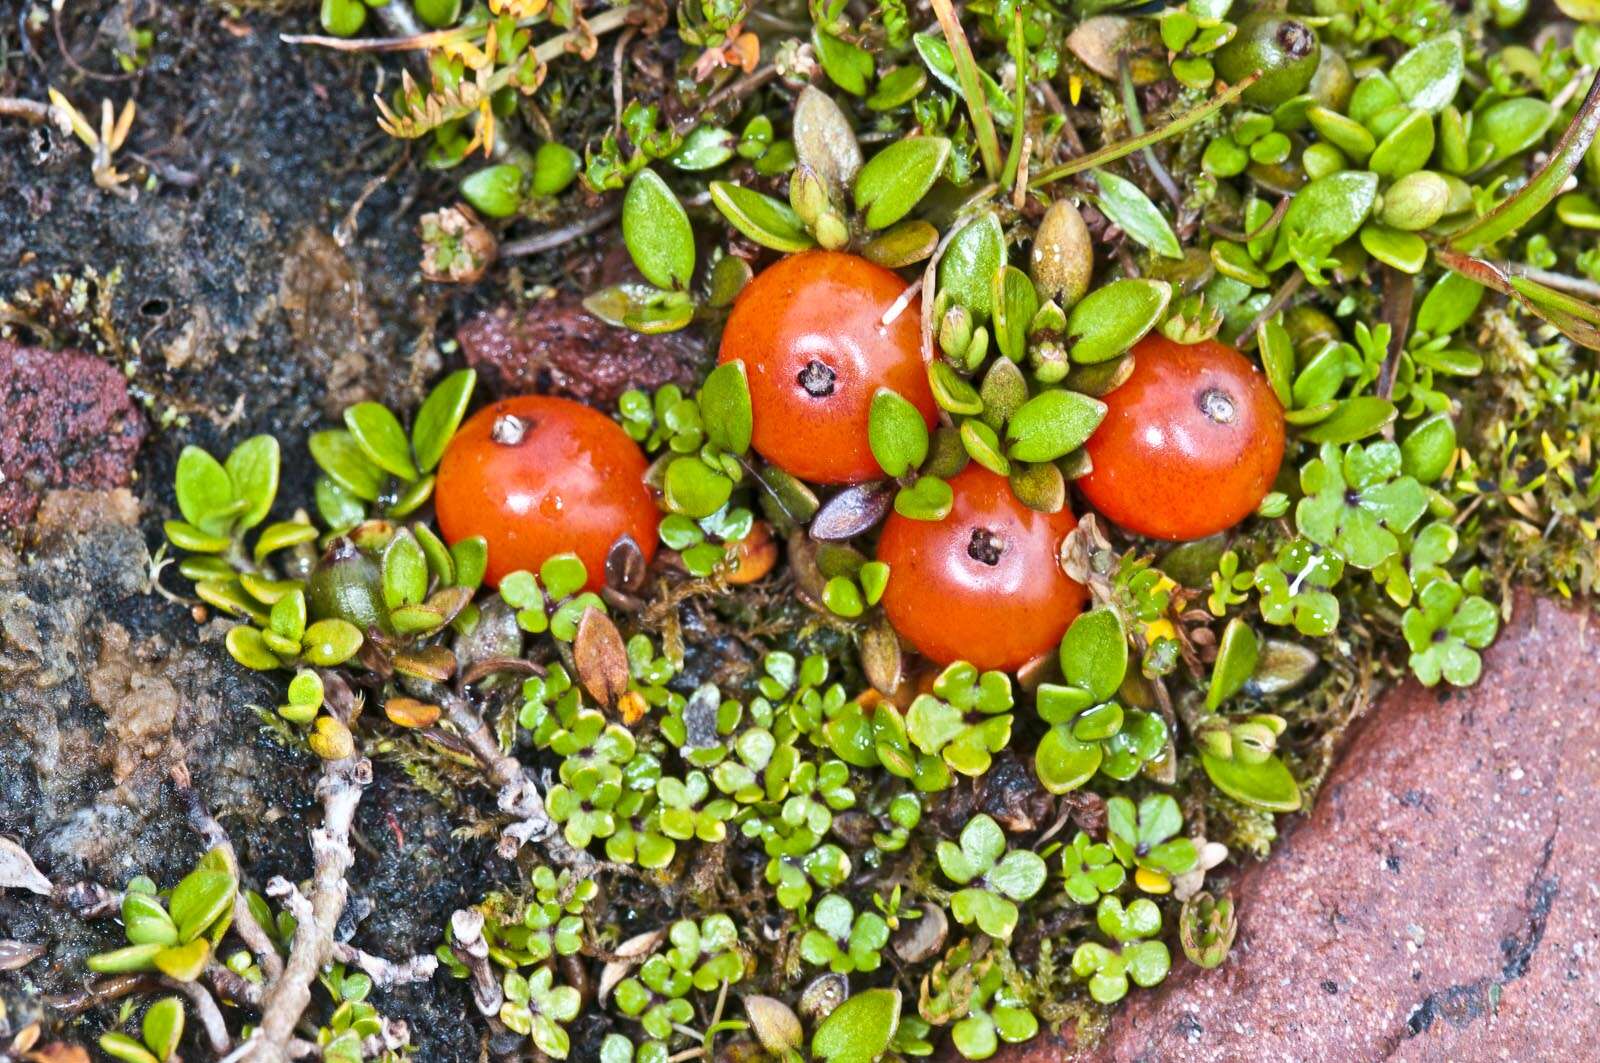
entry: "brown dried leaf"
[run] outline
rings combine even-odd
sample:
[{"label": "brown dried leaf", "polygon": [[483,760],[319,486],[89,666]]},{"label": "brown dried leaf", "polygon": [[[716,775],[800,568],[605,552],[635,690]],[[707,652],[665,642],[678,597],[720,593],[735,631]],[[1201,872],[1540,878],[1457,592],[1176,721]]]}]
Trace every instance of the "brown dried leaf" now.
[{"label": "brown dried leaf", "polygon": [[574,659],[580,681],[591,696],[602,705],[611,706],[627,691],[630,674],[625,646],[616,626],[606,614],[597,608],[587,608],[579,621],[573,644]]},{"label": "brown dried leaf", "polygon": [[864,673],[874,688],[886,697],[892,697],[901,684],[903,673],[903,654],[898,637],[886,617],[881,616],[866,629],[861,638],[860,653]]},{"label": "brown dried leaf", "polygon": [[39,871],[26,851],[16,841],[0,836],[0,889],[26,889],[38,895],[49,896],[53,889],[50,880]]},{"label": "brown dried leaf", "polygon": [[876,481],[845,488],[828,500],[817,513],[810,526],[810,534],[816,540],[829,542],[845,541],[868,531],[884,519],[892,503],[895,486],[891,481]]},{"label": "brown dried leaf", "polygon": [[440,706],[407,697],[394,697],[387,700],[384,706],[385,714],[390,721],[398,726],[406,728],[424,728],[433,726],[438,720],[441,714]]},{"label": "brown dried leaf", "polygon": [[15,971],[28,965],[48,951],[46,946],[38,944],[0,938],[0,972]]},{"label": "brown dried leaf", "polygon": [[394,669],[401,673],[416,678],[438,682],[444,682],[454,674],[457,664],[454,654],[442,646],[429,646],[419,650],[397,653],[393,660]]}]

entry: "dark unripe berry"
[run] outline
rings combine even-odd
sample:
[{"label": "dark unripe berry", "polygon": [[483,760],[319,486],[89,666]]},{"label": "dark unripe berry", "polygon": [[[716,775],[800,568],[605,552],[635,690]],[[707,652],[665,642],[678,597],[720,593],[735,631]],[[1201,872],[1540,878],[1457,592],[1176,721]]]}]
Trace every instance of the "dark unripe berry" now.
[{"label": "dark unripe berry", "polygon": [[1262,73],[1261,79],[1244,92],[1243,98],[1249,103],[1262,107],[1274,107],[1306,90],[1319,64],[1321,51],[1318,37],[1311,27],[1298,19],[1274,13],[1259,12],[1246,16],[1238,22],[1236,35],[1216,53],[1215,64],[1218,74],[1229,83],[1237,83],[1259,69]]}]

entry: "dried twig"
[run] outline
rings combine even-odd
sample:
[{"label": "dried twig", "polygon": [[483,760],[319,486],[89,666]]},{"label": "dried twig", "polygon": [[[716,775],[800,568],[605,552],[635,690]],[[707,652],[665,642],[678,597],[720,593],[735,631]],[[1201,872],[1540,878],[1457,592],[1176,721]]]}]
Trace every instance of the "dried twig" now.
[{"label": "dried twig", "polygon": [[333,957],[337,962],[355,965],[369,976],[378,989],[385,990],[394,986],[426,982],[437,971],[438,961],[433,954],[418,954],[400,962],[391,961],[342,942],[336,942],[333,949]]},{"label": "dried twig", "polygon": [[[185,764],[179,763],[172,768],[170,775],[174,785],[185,802],[188,821],[209,847],[223,851],[231,868],[238,874],[240,866],[236,851],[227,833],[205,807],[203,800],[193,788],[191,776]],[[283,961],[273,941],[256,919],[248,904],[244,891],[236,891],[233,904],[233,927],[254,955],[270,982],[275,982],[283,973]]]},{"label": "dried twig", "polygon": [[51,119],[51,107],[47,104],[23,98],[0,96],[0,118],[15,118],[35,124],[43,124]]},{"label": "dried twig", "polygon": [[161,987],[179,992],[188,999],[203,1031],[212,1056],[222,1056],[233,1048],[232,1038],[220,1009],[209,991],[197,981],[182,981],[164,975],[160,980]]},{"label": "dried twig", "polygon": [[548,816],[538,787],[526,773],[521,763],[501,750],[486,722],[465,696],[452,692],[439,698],[445,717],[456,730],[493,781],[500,789],[497,801],[499,809],[517,820],[506,827],[501,836],[500,853],[508,859],[513,858],[522,845],[539,840],[552,860],[583,875],[592,872],[598,863],[591,855],[568,844]]},{"label": "dried twig", "polygon": [[488,959],[488,944],[483,934],[484,916],[476,909],[461,909],[453,913],[451,920],[452,941],[451,952],[472,974],[474,1002],[481,1014],[487,1017],[496,1017],[504,1000],[499,979],[495,976]]},{"label": "dried twig", "polygon": [[597,212],[575,223],[519,240],[508,242],[500,246],[499,257],[503,259],[538,254],[561,246],[573,240],[588,236],[609,226],[619,216],[621,209],[620,200],[605,205]]},{"label": "dried twig", "polygon": [[[274,981],[263,1000],[260,1024],[252,1038],[227,1058],[262,1063],[283,1063],[290,1058],[289,1043],[310,999],[311,984],[333,954],[335,927],[346,905],[348,886],[345,877],[354,859],[349,836],[361,794],[372,778],[371,764],[366,758],[355,757],[325,762],[317,790],[324,809],[324,824],[310,833],[314,864],[311,893],[303,911],[297,914],[298,924],[282,977]],[[292,884],[276,877],[268,886],[269,896],[284,897],[299,893]]]}]

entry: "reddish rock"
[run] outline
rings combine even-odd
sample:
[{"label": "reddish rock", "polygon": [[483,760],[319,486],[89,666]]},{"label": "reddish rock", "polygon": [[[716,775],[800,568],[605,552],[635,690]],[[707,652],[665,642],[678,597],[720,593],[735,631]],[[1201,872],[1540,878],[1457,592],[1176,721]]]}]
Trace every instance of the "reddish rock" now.
[{"label": "reddish rock", "polygon": [[690,388],[709,365],[710,358],[702,339],[688,331],[647,336],[607,325],[585,312],[578,297],[563,294],[522,307],[502,308],[478,316],[457,331],[467,362],[481,371],[488,389],[499,395],[535,392],[562,395],[599,405],[611,404],[625,391],[634,387],[650,390],[671,382]]},{"label": "reddish rock", "polygon": [[1237,889],[1242,919],[1235,950],[1222,968],[1206,973],[1184,962],[1160,992],[1132,994],[1101,1050],[1080,1058],[1132,1061],[1319,1060],[1593,1060],[1600,1027],[1600,689],[1593,667],[1596,634],[1589,614],[1523,598],[1512,623],[1487,655],[1482,684],[1467,691],[1426,690],[1410,683],[1387,696],[1353,735],[1313,811],[1291,827],[1269,861],[1248,871]]},{"label": "reddish rock", "polygon": [[0,510],[0,528],[18,528],[31,519],[44,491],[56,488],[109,489],[127,484],[145,428],[144,420],[128,395],[125,378],[112,365],[87,354],[71,351],[54,352],[0,341]]}]

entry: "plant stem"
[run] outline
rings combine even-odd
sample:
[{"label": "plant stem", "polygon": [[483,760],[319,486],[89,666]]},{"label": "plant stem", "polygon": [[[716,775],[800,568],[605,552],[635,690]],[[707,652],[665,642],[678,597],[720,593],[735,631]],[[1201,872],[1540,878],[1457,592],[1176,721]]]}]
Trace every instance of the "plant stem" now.
[{"label": "plant stem", "polygon": [[[1130,131],[1136,136],[1147,133],[1140,108],[1127,55],[1122,55],[1118,62],[1123,105]],[[1155,154],[1153,147],[1146,146],[1140,153],[1151,172],[1176,209],[1182,209],[1183,197],[1174,180]]]},{"label": "plant stem", "polygon": [[986,171],[991,179],[997,179],[1003,170],[997,132],[985,98],[977,64],[969,43],[957,17],[951,0],[930,0],[952,54],[957,76],[973,124],[973,128]]},{"label": "plant stem", "polygon": [[1035,177],[1029,187],[1038,188],[1063,178],[1108,163],[1182,133],[1208,118],[1235,100],[1261,77],[1258,72],[1228,88],[1210,100],[1163,126],[1142,135],[1137,135],[1058,165]]},{"label": "plant stem", "polygon": [[50,120],[51,110],[50,105],[23,98],[0,96],[0,118],[15,118],[35,124],[40,124]]},{"label": "plant stem", "polygon": [[1600,74],[1597,74],[1579,110],[1544,165],[1523,187],[1502,201],[1486,214],[1453,233],[1447,241],[1451,251],[1471,253],[1512,234],[1552,202],[1561,192],[1567,180],[1580,164],[1600,128]]}]

